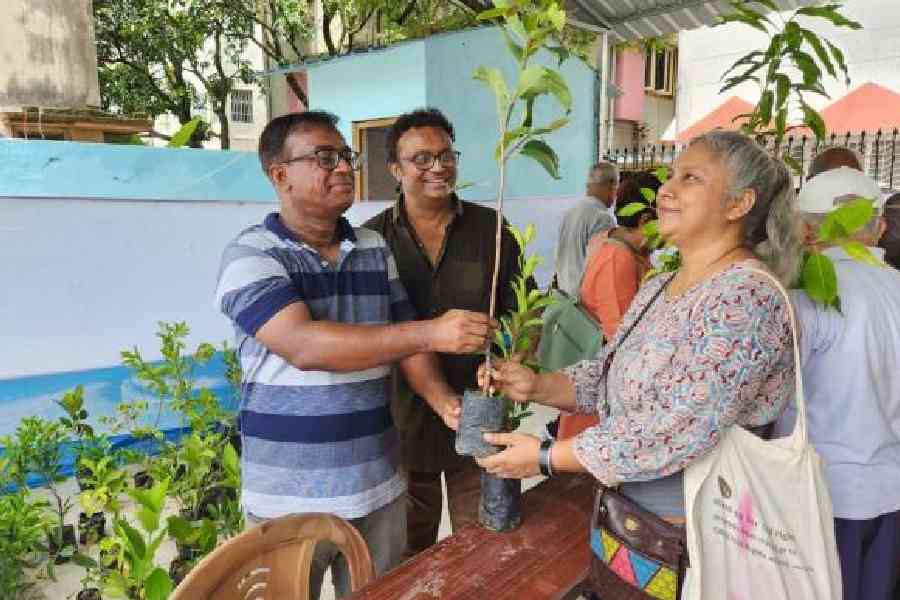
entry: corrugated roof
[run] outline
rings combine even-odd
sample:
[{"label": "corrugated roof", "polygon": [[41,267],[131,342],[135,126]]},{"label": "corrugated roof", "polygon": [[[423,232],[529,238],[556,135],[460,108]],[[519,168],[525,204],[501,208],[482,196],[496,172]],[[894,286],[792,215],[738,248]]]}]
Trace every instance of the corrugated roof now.
[{"label": "corrugated roof", "polygon": [[[612,43],[665,35],[702,26],[715,25],[721,16],[735,12],[726,1],[718,0],[567,0],[566,4],[571,22],[610,31]],[[803,6],[815,4],[815,0],[777,0],[777,4],[785,10],[791,10]]]}]

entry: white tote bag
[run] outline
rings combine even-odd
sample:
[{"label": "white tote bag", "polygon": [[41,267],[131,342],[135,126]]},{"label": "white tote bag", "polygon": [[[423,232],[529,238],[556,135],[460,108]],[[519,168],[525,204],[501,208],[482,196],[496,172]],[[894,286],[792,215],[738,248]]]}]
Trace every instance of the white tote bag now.
[{"label": "white tote bag", "polygon": [[805,403],[795,314],[785,289],[769,274],[787,300],[794,346],[797,416],[794,430],[790,437],[766,441],[736,425],[728,427],[714,451],[687,467],[684,472],[684,490],[687,513],[687,539],[690,562],[682,595],[682,600],[842,600],[842,584],[834,532],[833,511],[820,457],[808,441]]}]

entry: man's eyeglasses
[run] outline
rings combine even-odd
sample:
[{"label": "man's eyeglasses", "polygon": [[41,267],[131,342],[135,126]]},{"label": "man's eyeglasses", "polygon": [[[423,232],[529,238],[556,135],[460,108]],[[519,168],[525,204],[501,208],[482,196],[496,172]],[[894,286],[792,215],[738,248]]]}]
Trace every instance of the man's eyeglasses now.
[{"label": "man's eyeglasses", "polygon": [[446,150],[438,154],[425,151],[417,153],[410,157],[403,158],[411,163],[418,169],[424,171],[432,169],[436,161],[443,167],[448,168],[456,167],[459,161],[460,152],[453,150]]},{"label": "man's eyeglasses", "polygon": [[339,150],[326,148],[317,150],[307,154],[291,158],[282,162],[285,164],[306,160],[316,160],[318,166],[325,170],[334,170],[338,166],[341,159],[346,160],[352,170],[358,170],[362,164],[362,159],[359,153],[347,148]]}]

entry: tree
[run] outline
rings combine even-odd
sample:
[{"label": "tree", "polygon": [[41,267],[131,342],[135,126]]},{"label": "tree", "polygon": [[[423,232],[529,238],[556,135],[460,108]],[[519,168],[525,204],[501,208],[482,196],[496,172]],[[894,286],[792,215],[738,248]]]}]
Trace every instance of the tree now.
[{"label": "tree", "polygon": [[[203,40],[203,34],[191,26],[186,32],[183,26],[192,24],[178,23],[168,9],[168,2],[157,0],[93,0],[93,11],[102,106],[105,110],[116,111],[126,114],[142,114],[152,118],[168,112],[174,114],[182,125],[190,121],[192,102],[198,92],[186,76],[186,59],[198,52]],[[199,140],[195,139],[193,145],[199,145]]]}]

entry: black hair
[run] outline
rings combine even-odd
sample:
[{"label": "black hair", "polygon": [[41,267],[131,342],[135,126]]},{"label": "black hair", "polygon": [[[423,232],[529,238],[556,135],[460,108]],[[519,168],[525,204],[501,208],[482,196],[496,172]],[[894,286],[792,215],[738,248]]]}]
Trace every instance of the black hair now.
[{"label": "black hair", "polygon": [[615,205],[615,212],[618,225],[623,227],[634,228],[638,227],[643,216],[648,214],[652,220],[657,216],[655,208],[648,207],[635,214],[627,216],[618,215],[620,210],[632,203],[647,203],[640,189],[645,188],[657,192],[662,184],[653,172],[640,172],[623,179],[618,188]]},{"label": "black hair", "polygon": [[386,142],[386,148],[389,162],[398,162],[397,147],[400,138],[411,129],[421,127],[434,127],[444,130],[453,142],[455,139],[455,133],[452,124],[440,110],[430,107],[425,107],[403,114],[394,122],[389,131]]},{"label": "black hair", "polygon": [[315,110],[311,111],[290,113],[276,117],[267,124],[260,137],[258,147],[259,158],[263,171],[267,174],[270,167],[283,158],[285,143],[290,134],[297,130],[304,130],[319,127],[337,132],[338,117],[330,112]]}]

